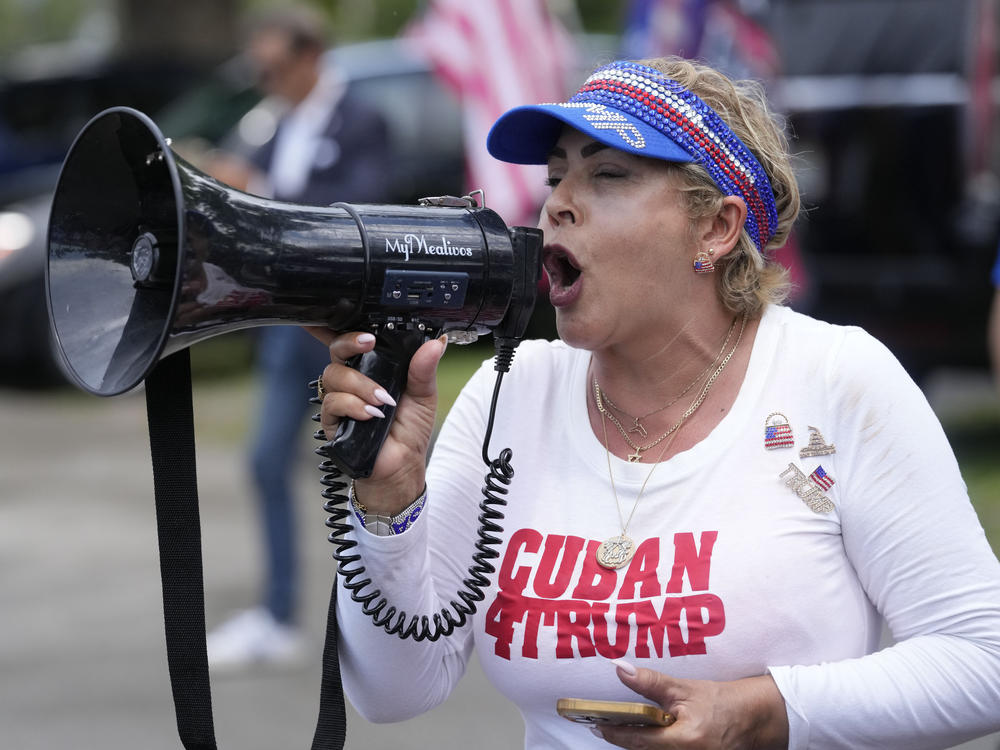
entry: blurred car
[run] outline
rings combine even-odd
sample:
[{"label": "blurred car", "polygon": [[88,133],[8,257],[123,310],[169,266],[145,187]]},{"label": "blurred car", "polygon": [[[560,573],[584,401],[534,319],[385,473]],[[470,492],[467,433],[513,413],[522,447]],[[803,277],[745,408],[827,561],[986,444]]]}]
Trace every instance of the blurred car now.
[{"label": "blurred car", "polygon": [[991,292],[988,273],[997,250],[1000,189],[993,151],[997,142],[988,125],[995,115],[993,70],[997,55],[992,11],[976,0],[771,0],[769,27],[778,44],[784,72],[771,96],[789,119],[806,209],[797,229],[808,280],[799,308],[829,322],[860,325],[885,343],[917,380],[940,366],[984,368],[987,364],[985,328]]},{"label": "blurred car", "polygon": [[39,258],[44,256],[45,231],[51,201],[48,194],[16,202],[0,209],[0,385],[29,389],[44,388],[63,383],[64,378],[53,354],[45,301],[44,276]]},{"label": "blurred car", "polygon": [[174,63],[115,62],[86,60],[60,73],[41,77],[0,77],[0,385],[22,388],[45,388],[65,382],[53,356],[46,313],[43,274],[47,223],[51,196],[64,157],[78,131],[96,112],[122,102],[154,112],[186,90],[202,75],[199,70]]},{"label": "blurred car", "polygon": [[83,61],[70,69],[40,76],[28,75],[16,78],[9,74],[0,77],[0,205],[51,189],[67,149],[83,125],[96,113],[108,107],[125,104],[153,114],[192,87],[203,77],[204,71],[196,67],[170,62],[119,61],[118,60]]}]

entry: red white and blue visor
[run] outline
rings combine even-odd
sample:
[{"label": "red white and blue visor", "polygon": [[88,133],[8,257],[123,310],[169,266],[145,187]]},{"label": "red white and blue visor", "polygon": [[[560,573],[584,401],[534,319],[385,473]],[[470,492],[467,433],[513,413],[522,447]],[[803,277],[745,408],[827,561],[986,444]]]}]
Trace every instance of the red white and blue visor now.
[{"label": "red white and blue visor", "polygon": [[496,159],[519,164],[545,164],[564,126],[568,125],[613,148],[643,156],[667,161],[702,164],[723,194],[742,197],[747,206],[746,229],[759,250],[763,250],[776,231],[778,220],[772,189],[765,172],[757,160],[723,120],[699,97],[657,70],[634,63],[618,61],[596,70],[569,101],[517,107],[502,115],[493,126],[487,138],[487,149]]}]

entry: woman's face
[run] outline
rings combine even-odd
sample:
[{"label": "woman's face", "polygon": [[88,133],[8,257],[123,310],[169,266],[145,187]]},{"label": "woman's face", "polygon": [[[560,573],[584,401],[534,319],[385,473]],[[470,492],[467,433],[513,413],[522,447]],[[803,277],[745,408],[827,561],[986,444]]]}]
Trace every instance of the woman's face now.
[{"label": "woman's face", "polygon": [[550,300],[556,309],[557,325],[561,338],[573,346],[590,350],[653,339],[652,333],[685,323],[687,316],[682,307],[690,300],[694,286],[692,264],[696,251],[690,219],[668,163],[629,154],[606,146],[573,129],[565,128],[547,162],[551,192],[542,209],[540,223],[545,241],[543,261],[550,283]]}]

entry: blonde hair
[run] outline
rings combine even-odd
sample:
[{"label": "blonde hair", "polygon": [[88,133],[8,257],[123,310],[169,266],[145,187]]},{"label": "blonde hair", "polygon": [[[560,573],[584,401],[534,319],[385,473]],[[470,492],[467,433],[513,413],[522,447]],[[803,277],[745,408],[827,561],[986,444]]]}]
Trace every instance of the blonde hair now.
[{"label": "blonde hair", "polygon": [[[758,316],[767,304],[784,302],[791,286],[786,269],[771,258],[768,252],[782,246],[787,239],[800,208],[800,197],[781,120],[769,109],[762,86],[754,81],[734,81],[707,65],[678,57],[663,57],[636,62],[661,72],[697,95],[716,112],[757,159],[770,181],[779,220],[775,234],[760,252],[744,227],[735,249],[717,262],[720,299],[732,313]],[[703,166],[695,163],[677,163],[672,165],[679,177],[679,187],[685,195],[693,219],[715,215],[720,210],[724,196]]]}]

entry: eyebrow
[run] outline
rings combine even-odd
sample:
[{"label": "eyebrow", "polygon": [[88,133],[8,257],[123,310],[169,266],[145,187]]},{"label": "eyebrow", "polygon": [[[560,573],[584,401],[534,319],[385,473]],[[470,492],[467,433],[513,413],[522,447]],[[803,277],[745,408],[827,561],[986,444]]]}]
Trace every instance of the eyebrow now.
[{"label": "eyebrow", "polygon": [[583,157],[588,157],[604,149],[609,148],[606,144],[595,141],[581,148],[580,152]]},{"label": "eyebrow", "polygon": [[[609,145],[595,141],[584,146],[579,150],[582,157],[586,158],[604,149],[609,148]],[[559,146],[555,146],[548,152],[548,158],[567,158],[567,152]]]}]

